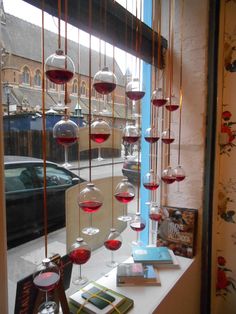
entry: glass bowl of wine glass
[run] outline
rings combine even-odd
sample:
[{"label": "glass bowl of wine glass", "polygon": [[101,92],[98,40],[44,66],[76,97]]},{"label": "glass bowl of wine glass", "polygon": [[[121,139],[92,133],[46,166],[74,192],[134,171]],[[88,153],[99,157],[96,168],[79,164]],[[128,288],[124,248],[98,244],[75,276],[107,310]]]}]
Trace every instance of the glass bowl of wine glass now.
[{"label": "glass bowl of wine glass", "polygon": [[164,97],[164,93],[162,88],[157,88],[159,89],[155,89],[152,94],[151,101],[153,105],[157,107],[161,107],[165,105],[167,103],[168,99]]},{"label": "glass bowl of wine glass", "polygon": [[75,68],[74,64],[72,60],[69,56],[64,54],[63,50],[59,49],[55,51],[55,53],[51,55],[45,60],[46,76],[50,81],[56,84],[65,84],[69,82],[73,77],[75,72]]},{"label": "glass bowl of wine glass", "polygon": [[144,84],[137,78],[135,78],[129,82],[126,86],[126,95],[130,100],[135,101],[141,100],[144,97],[145,93],[145,89]]},{"label": "glass bowl of wine glass", "polygon": [[100,119],[94,121],[91,125],[91,136],[90,134],[91,140],[92,140],[97,143],[100,144],[104,142],[109,138],[111,131],[110,127],[106,121],[101,118],[98,118]]},{"label": "glass bowl of wine glass", "polygon": [[97,72],[94,77],[93,82],[93,86],[95,90],[99,93],[103,95],[106,95],[112,92],[113,92],[116,87],[117,81],[115,74],[113,72],[109,71],[108,67],[104,67],[102,70]]}]

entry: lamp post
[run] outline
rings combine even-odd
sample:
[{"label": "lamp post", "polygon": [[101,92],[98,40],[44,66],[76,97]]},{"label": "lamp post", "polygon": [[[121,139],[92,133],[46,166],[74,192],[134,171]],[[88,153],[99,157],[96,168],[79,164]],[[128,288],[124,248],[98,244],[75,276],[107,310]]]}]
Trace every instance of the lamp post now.
[{"label": "lamp post", "polygon": [[8,82],[4,83],[3,86],[4,93],[6,96],[7,104],[6,102],[7,106],[7,118],[8,124],[7,122],[8,130],[8,136],[9,150],[10,154],[11,152],[11,145],[10,128],[10,96],[12,88],[9,84]]}]

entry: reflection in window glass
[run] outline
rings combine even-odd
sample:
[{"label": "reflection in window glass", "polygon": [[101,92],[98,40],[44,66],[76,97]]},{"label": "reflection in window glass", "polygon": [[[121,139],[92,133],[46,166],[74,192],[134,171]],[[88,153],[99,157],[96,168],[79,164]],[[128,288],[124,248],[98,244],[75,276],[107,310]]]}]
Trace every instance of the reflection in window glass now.
[{"label": "reflection in window glass", "polygon": [[[46,171],[46,178],[47,186],[58,186],[71,185],[72,183],[72,177],[64,171],[62,169],[58,169],[53,167],[47,166]],[[43,166],[38,166],[36,168],[35,166],[35,171],[37,178],[38,178],[41,185],[42,186],[43,186],[44,176]]]}]

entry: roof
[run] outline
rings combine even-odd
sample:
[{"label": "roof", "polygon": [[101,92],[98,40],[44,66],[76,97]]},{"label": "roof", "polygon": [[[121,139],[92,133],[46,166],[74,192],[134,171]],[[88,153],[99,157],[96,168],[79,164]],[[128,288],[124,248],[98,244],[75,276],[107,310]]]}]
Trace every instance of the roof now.
[{"label": "roof", "polygon": [[[5,14],[6,18],[6,24],[1,25],[2,38],[4,47],[6,51],[14,55],[39,62],[41,63],[42,59],[41,49],[42,45],[41,35],[42,37],[41,27],[40,27],[9,14]],[[89,76],[89,49],[86,47],[71,40],[67,40],[68,50],[67,54],[71,57],[75,64],[75,69],[79,69],[79,73],[86,76]],[[57,48],[58,35],[45,29],[44,33],[45,59],[49,56],[54,53]],[[93,50],[92,49],[91,68],[92,78],[99,69],[99,57],[104,61],[104,56]],[[114,66],[115,70],[115,74],[117,78],[118,85],[124,86],[124,76],[116,61]],[[113,58],[106,56],[106,62],[109,69],[113,69]],[[78,60],[78,52],[80,56],[80,60]],[[61,42],[64,42],[63,37]]]}]

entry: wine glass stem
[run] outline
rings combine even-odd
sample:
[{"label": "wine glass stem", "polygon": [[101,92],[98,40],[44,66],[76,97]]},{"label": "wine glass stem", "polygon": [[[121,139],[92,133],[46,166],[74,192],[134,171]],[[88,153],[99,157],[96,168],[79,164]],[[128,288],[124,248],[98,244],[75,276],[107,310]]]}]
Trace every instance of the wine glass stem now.
[{"label": "wine glass stem", "polygon": [[82,277],[82,269],[80,268],[82,268],[80,264],[79,266],[79,279],[83,278]]},{"label": "wine glass stem", "polygon": [[126,216],[126,205],[124,203],[123,210],[123,216]]},{"label": "wine glass stem", "polygon": [[105,112],[107,109],[107,95],[104,95],[104,108],[103,108]]},{"label": "wine glass stem", "polygon": [[68,162],[68,148],[66,145],[64,151],[65,160],[65,164],[69,163]]},{"label": "wine glass stem", "polygon": [[47,304],[48,301],[48,292],[46,291],[45,296],[45,300]]},{"label": "wine glass stem", "polygon": [[115,263],[114,262],[114,253],[115,252],[111,251],[111,264]]},{"label": "wine glass stem", "polygon": [[89,216],[90,222],[90,228],[92,228],[92,213],[90,213],[90,218]]}]

